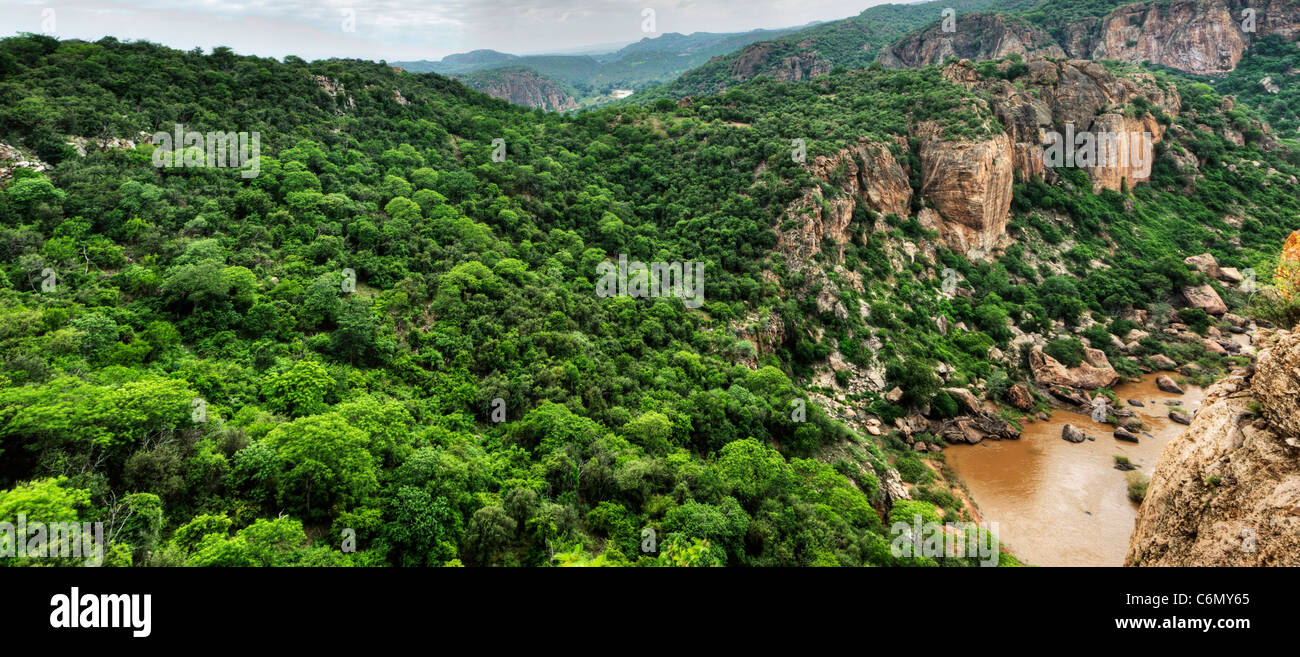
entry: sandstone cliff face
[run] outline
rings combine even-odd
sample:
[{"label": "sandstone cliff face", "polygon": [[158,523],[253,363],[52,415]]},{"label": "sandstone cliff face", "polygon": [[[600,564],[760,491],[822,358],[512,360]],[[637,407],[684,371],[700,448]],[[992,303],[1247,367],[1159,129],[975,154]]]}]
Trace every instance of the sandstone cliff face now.
[{"label": "sandstone cliff face", "polygon": [[575,99],[557,82],[530,69],[519,68],[517,69],[500,69],[471,73],[459,77],[467,86],[491,96],[508,101],[513,104],[554,111],[565,111],[579,108]]},{"label": "sandstone cliff face", "polygon": [[820,156],[815,159],[812,168],[815,175],[823,180],[831,180],[838,177],[842,178],[841,186],[844,191],[877,212],[907,217],[910,211],[912,192],[907,175],[887,146],[860,139],[857,144],[831,157]]},{"label": "sandstone cliff face", "polygon": [[1024,21],[1001,14],[987,14],[972,13],[958,16],[952,32],[944,32],[942,22],[917,33],[882,51],[879,57],[880,64],[888,68],[900,68],[942,64],[953,58],[977,60],[999,59],[1015,54],[1027,59],[1031,56],[1064,57],[1066,53],[1046,32]]},{"label": "sandstone cliff face", "polygon": [[1144,135],[1150,134],[1150,145],[1161,142],[1166,128],[1149,111],[1138,116],[1126,110],[1139,98],[1173,118],[1180,114],[1181,102],[1174,90],[1162,88],[1150,74],[1117,77],[1095,62],[1076,60],[1061,62],[1037,59],[1027,63],[1028,72],[1017,79],[1015,85],[1005,80],[982,78],[969,61],[954,62],[943,69],[944,76],[955,83],[989,93],[992,109],[1004,126],[1010,139],[1014,169],[1024,177],[1046,174],[1045,151],[1050,133],[1055,132],[1062,141],[1070,134],[1117,135],[1127,145],[1113,159],[1088,167],[1096,191],[1103,189],[1120,190],[1126,182],[1130,187],[1150,177],[1151,153],[1133,151],[1132,146],[1146,146]]},{"label": "sandstone cliff face", "polygon": [[919,151],[921,166],[921,193],[945,219],[938,226],[941,237],[953,250],[971,256],[998,248],[1004,240],[1014,181],[1012,144],[1010,138],[1004,133],[983,141],[959,140],[943,141],[932,126],[921,125],[916,132],[921,140]]},{"label": "sandstone cliff face", "polygon": [[1138,515],[1125,565],[1149,566],[1300,566],[1300,334],[1281,331],[1259,336],[1261,348],[1253,377],[1231,376],[1211,387],[1188,430],[1165,446]]},{"label": "sandstone cliff face", "polygon": [[[1118,7],[1102,19],[1089,19],[1066,28],[1063,46],[1072,58],[1113,59],[1133,63],[1149,62],[1199,74],[1220,74],[1234,70],[1253,39],[1268,34],[1276,34],[1293,41],[1300,28],[1300,4],[1283,0],[1177,0],[1173,2],[1147,2]],[[1245,22],[1247,9],[1255,10],[1254,31],[1249,31]]]},{"label": "sandstone cliff face", "polygon": [[787,209],[787,215],[799,223],[791,230],[781,232],[777,249],[786,255],[788,262],[795,266],[808,261],[821,251],[822,239],[829,239],[841,248],[836,258],[842,258],[843,245],[850,241],[849,227],[856,207],[860,204],[875,212],[903,217],[910,214],[912,191],[907,174],[886,145],[863,140],[831,157],[819,156],[808,166],[814,177],[839,185],[845,196],[825,200],[820,187],[813,187]]}]

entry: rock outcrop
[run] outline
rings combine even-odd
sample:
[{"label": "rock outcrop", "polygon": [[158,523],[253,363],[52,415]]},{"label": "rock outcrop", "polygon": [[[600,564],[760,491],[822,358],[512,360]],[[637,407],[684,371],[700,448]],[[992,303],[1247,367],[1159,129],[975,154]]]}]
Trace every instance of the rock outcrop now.
[{"label": "rock outcrop", "polygon": [[[1151,75],[1143,73],[1117,77],[1099,63],[1079,60],[1057,62],[1037,58],[1026,63],[1027,72],[1015,80],[985,79],[969,61],[954,62],[943,69],[945,79],[985,93],[991,99],[992,109],[1003,125],[1012,143],[1014,169],[1024,178],[1049,174],[1048,165],[1054,166],[1050,143],[1059,143],[1055,153],[1060,156],[1080,150],[1066,142],[1106,138],[1113,147],[1090,162],[1079,160],[1093,178],[1094,190],[1109,189],[1116,191],[1149,179],[1154,145],[1163,139],[1166,128],[1151,111],[1135,114],[1128,110],[1136,101],[1174,118],[1181,112],[1181,102],[1176,92],[1159,84]],[[1003,61],[998,66],[1005,71],[1011,64]],[[1073,155],[1069,157],[1067,167],[1076,163]]]},{"label": "rock outcrop", "polygon": [[882,50],[877,60],[886,68],[901,68],[943,64],[953,58],[976,60],[1001,59],[1014,54],[1026,59],[1035,56],[1065,58],[1065,52],[1046,32],[1020,18],[1001,14],[969,13],[957,17],[951,31],[946,31],[942,22],[915,33],[895,44]]},{"label": "rock outcrop", "polygon": [[921,194],[934,206],[942,220],[934,226],[923,226],[936,228],[944,242],[953,250],[970,256],[974,253],[991,251],[1004,243],[1014,181],[1011,140],[1004,132],[986,140],[944,140],[935,125],[927,123],[917,127],[916,133],[920,140],[919,155],[921,166]]},{"label": "rock outcrop", "polygon": [[17,168],[23,168],[38,172],[52,170],[51,166],[34,156],[24,155],[19,149],[4,143],[0,141],[0,181],[5,181],[13,176],[13,170]]},{"label": "rock outcrop", "polygon": [[1084,348],[1085,360],[1075,367],[1068,368],[1042,350],[1041,346],[1035,346],[1031,351],[1029,357],[1029,365],[1036,381],[1041,384],[1049,386],[1062,386],[1075,389],[1092,390],[1112,386],[1119,381],[1119,374],[1114,370],[1104,352],[1096,349]]},{"label": "rock outcrop", "polygon": [[1288,238],[1284,244],[1282,253],[1279,260],[1279,264],[1274,274],[1274,280],[1280,294],[1285,298],[1292,298],[1300,289],[1300,230],[1296,230]]},{"label": "rock outcrop", "polygon": [[1280,331],[1259,335],[1262,347],[1254,374],[1229,376],[1208,389],[1201,407],[1187,430],[1164,447],[1131,536],[1126,566],[1300,566],[1300,334]]},{"label": "rock outcrop", "polygon": [[463,74],[457,76],[465,85],[476,90],[517,105],[554,111],[564,111],[576,109],[580,106],[571,94],[557,81],[526,67],[509,67],[498,69],[492,69]]},{"label": "rock outcrop", "polygon": [[[1118,7],[1105,17],[1075,24],[1066,29],[1064,47],[1071,57],[1117,60],[1132,63],[1148,62],[1197,74],[1222,74],[1234,70],[1253,40],[1264,35],[1275,34],[1287,40],[1294,40],[1300,28],[1300,4],[1284,0],[1175,0],[1171,2],[1135,3]],[[1249,9],[1254,10],[1253,19],[1244,12]]]},{"label": "rock outcrop", "polygon": [[833,63],[822,57],[815,50],[803,50],[791,55],[777,59],[774,53],[778,45],[772,40],[748,45],[736,57],[729,70],[730,76],[738,80],[747,80],[759,75],[768,75],[778,80],[787,81],[796,81],[813,78],[830,73]]}]

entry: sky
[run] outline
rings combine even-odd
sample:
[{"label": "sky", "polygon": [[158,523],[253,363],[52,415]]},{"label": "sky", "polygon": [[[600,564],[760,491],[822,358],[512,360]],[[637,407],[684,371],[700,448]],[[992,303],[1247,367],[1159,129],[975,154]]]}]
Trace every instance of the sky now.
[{"label": "sky", "polygon": [[308,60],[337,57],[395,61],[440,58],[448,54],[486,48],[518,54],[569,51],[589,46],[627,43],[669,32],[735,32],[763,28],[778,28],[849,17],[888,0],[132,0],[0,0],[0,37],[27,31],[94,41],[107,35],[123,40],[145,40],[184,50],[225,45],[241,53],[280,58],[293,54]]}]

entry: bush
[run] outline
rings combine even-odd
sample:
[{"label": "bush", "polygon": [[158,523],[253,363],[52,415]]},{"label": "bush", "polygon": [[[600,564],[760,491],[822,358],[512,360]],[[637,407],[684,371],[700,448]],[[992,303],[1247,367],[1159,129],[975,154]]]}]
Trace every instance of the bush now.
[{"label": "bush", "polygon": [[1050,341],[1044,348],[1044,352],[1067,367],[1076,367],[1082,363],[1084,358],[1084,348],[1081,342],[1072,338],[1064,338]]},{"label": "bush", "polygon": [[1128,496],[1130,500],[1137,503],[1141,503],[1145,498],[1150,481],[1148,477],[1140,472],[1136,471],[1131,471],[1126,474],[1126,478],[1128,487]]}]

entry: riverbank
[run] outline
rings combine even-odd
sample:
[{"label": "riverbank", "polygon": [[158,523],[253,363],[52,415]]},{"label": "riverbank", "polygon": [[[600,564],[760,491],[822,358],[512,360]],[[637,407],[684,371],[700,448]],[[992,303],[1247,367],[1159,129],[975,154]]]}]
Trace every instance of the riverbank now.
[{"label": "riverbank", "polygon": [[[953,445],[945,450],[945,460],[963,483],[986,523],[997,523],[1000,540],[1014,554],[1030,564],[1048,566],[1122,566],[1139,505],[1127,499],[1125,472],[1115,468],[1115,456],[1124,456],[1143,474],[1150,476],[1164,446],[1186,427],[1168,419],[1169,410],[1181,408],[1191,415],[1199,406],[1204,393],[1200,387],[1186,385],[1184,395],[1165,392],[1154,384],[1159,373],[1151,373],[1136,382],[1120,384],[1113,389],[1122,404],[1118,409],[1132,411],[1144,427],[1136,444],[1114,438],[1114,426],[1095,422],[1086,414],[1062,408],[1052,410],[1048,419],[1025,423],[1020,440],[983,441],[975,445]],[[1068,423],[1093,439],[1075,444],[1062,439],[1062,430]],[[1143,403],[1142,407],[1129,404],[1129,399]]]}]

